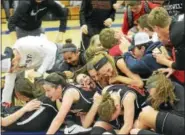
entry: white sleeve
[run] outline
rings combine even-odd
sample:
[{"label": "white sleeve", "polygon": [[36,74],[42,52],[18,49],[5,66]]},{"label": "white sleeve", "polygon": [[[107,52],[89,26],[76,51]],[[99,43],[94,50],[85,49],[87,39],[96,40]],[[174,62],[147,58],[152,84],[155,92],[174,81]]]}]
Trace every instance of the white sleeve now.
[{"label": "white sleeve", "polygon": [[53,55],[49,53],[48,55],[47,53],[47,55],[44,59],[41,65],[37,71],[38,72],[41,74],[45,73],[46,71],[52,69],[50,68],[52,63],[54,66],[55,60],[55,56],[51,56]]},{"label": "white sleeve", "polygon": [[5,84],[4,88],[2,92],[2,102],[6,102],[11,103],[12,99],[12,96],[15,83],[16,75],[16,73],[7,73],[5,77]]}]

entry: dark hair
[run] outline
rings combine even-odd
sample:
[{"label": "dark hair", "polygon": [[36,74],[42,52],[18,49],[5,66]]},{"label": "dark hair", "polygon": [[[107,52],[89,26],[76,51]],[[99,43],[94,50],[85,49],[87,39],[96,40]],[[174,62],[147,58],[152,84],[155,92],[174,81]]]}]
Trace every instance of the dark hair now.
[{"label": "dark hair", "polygon": [[72,40],[73,39],[69,38],[65,40],[66,45],[67,44],[71,44],[72,42]]},{"label": "dark hair", "polygon": [[35,98],[33,95],[33,91],[35,90],[34,85],[34,84],[30,82],[27,78],[19,77],[18,75],[18,78],[16,80],[15,87],[14,85],[15,92],[18,92],[27,97],[31,98]]},{"label": "dark hair", "polygon": [[127,6],[131,6],[132,7],[138,5],[142,4],[141,3],[141,1],[139,0],[131,0],[129,1],[125,1],[125,3]]},{"label": "dark hair", "polygon": [[146,44],[137,45],[136,47],[140,50],[144,45],[145,48],[149,47],[148,46],[147,42]]},{"label": "dark hair", "polygon": [[63,87],[67,86],[67,82],[66,81],[65,76],[64,76],[61,74],[54,72],[56,73],[52,73],[46,77],[45,82],[48,82],[57,86],[60,85]]},{"label": "dark hair", "polygon": [[151,40],[150,42],[139,45],[136,45],[136,46],[139,50],[143,47],[145,47],[146,50],[152,42]]}]

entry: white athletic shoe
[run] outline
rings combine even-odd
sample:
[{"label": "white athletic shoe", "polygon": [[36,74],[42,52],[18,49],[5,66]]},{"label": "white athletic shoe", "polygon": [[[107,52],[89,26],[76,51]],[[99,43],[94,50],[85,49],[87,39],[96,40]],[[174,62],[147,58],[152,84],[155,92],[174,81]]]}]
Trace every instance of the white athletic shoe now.
[{"label": "white athletic shoe", "polygon": [[112,133],[108,132],[104,132],[102,135],[108,134],[109,135],[114,135]]},{"label": "white athletic shoe", "polygon": [[73,125],[69,127],[66,126],[65,130],[64,128],[64,134],[74,134],[86,132],[90,131],[92,128],[83,128],[82,126],[74,124],[75,125]]}]

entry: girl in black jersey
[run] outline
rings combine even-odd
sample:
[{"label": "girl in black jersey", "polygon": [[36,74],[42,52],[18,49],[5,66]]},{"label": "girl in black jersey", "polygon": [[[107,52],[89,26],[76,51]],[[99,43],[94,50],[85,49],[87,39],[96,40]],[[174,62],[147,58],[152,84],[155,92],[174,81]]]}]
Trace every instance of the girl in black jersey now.
[{"label": "girl in black jersey", "polygon": [[[40,106],[41,102],[37,100],[31,100],[31,101],[27,103],[24,107],[20,108],[22,107],[15,107],[18,109],[13,109],[16,111],[12,111],[11,115],[10,113],[8,114],[7,112],[5,115],[5,112],[9,111],[6,108],[2,107],[1,116],[1,123],[2,121],[1,125],[2,124],[1,126],[3,127],[7,127],[13,123],[14,123],[22,117],[25,113],[38,109]],[[2,116],[4,115],[5,117]],[[9,109],[10,111],[10,108]]]},{"label": "girl in black jersey", "polygon": [[29,102],[24,106],[12,106],[8,108],[1,106],[1,111],[2,129],[6,131],[17,131],[28,132],[43,131],[47,130],[54,117],[55,117],[58,111],[57,111],[55,103],[53,102],[48,98],[44,96],[42,96],[37,99],[35,99]]},{"label": "girl in black jersey", "polygon": [[[149,106],[145,107],[139,115],[139,121],[136,127],[136,129],[131,130],[131,134],[154,134],[175,135],[181,135],[185,134],[184,127],[184,97],[184,87],[177,83],[173,83],[163,74],[158,72],[154,72],[152,76],[148,79],[147,84],[148,90],[150,94],[149,99],[151,106]],[[145,130],[140,130],[143,129],[147,129],[145,128],[150,128],[155,130],[156,131],[152,133],[151,131]]]},{"label": "girl in black jersey", "polygon": [[63,45],[61,50],[61,54],[65,62],[64,61],[64,66],[66,67],[63,67],[64,71],[69,71],[74,72],[79,70],[87,63],[86,56],[84,51],[80,50],[72,43],[67,43]]},{"label": "girl in black jersey", "polygon": [[[147,93],[143,90],[132,87],[126,86],[122,84],[114,84],[116,85],[111,85],[104,88],[102,92],[102,96],[103,96],[101,104],[99,105],[98,112],[100,119],[100,120],[96,122],[91,132],[91,134],[101,134],[107,131],[114,130],[112,129],[117,129],[119,130],[119,134],[128,134],[133,126],[134,121],[141,109],[142,104],[144,104],[147,96]],[[120,116],[122,117],[120,120]],[[123,123],[124,120],[124,125]]]},{"label": "girl in black jersey", "polygon": [[[45,82],[43,86],[44,87],[46,96],[50,98],[52,101],[56,101],[58,99],[63,101],[61,101],[62,103],[60,109],[57,115],[52,122],[47,132],[47,134],[54,134],[64,122],[66,117],[68,113],[76,114],[80,113],[84,113],[86,115],[81,116],[80,119],[81,120],[80,124],[85,128],[91,127],[90,126],[94,120],[100,101],[101,101],[98,94],[95,94],[95,91],[91,90],[92,89],[87,90],[83,90],[82,88],[72,85],[67,84],[64,78],[56,73],[51,73],[45,80]],[[93,101],[94,98],[94,103]],[[71,132],[73,131],[68,131]]]}]

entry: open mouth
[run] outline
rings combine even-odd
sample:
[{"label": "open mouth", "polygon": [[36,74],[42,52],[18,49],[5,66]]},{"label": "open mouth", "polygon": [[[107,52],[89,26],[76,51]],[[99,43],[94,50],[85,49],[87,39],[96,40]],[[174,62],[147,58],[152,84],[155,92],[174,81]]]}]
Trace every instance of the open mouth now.
[{"label": "open mouth", "polygon": [[88,79],[87,81],[86,79],[86,82],[84,86],[89,89],[92,88],[94,88],[94,84],[93,81]]},{"label": "open mouth", "polygon": [[76,62],[71,62],[70,64],[74,66],[78,65],[77,64]]},{"label": "open mouth", "polygon": [[95,83],[91,80],[89,84],[90,87],[93,88],[95,87]]}]

